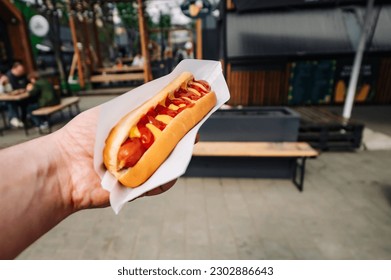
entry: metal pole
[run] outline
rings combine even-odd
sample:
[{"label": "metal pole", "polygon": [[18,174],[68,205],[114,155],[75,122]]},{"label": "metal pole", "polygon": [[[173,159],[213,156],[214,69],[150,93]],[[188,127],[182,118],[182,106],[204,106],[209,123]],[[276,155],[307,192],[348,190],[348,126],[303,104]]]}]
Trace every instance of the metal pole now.
[{"label": "metal pole", "polygon": [[145,20],[143,6],[143,0],[138,0],[138,18],[140,35],[141,43],[141,47],[142,55],[144,59],[144,82],[146,83],[152,80],[152,74],[151,70],[150,57],[148,47],[149,40],[148,37],[148,32]]},{"label": "metal pole", "polygon": [[162,17],[162,13],[160,10],[160,17],[159,21],[160,33],[161,38],[160,39],[160,48],[161,46],[160,53],[160,61],[163,61],[164,59],[164,39],[163,24]]},{"label": "metal pole", "polygon": [[61,94],[64,94],[62,85],[64,84],[65,88],[65,94],[68,95],[70,94],[70,90],[66,75],[66,70],[63,58],[61,47],[62,43],[61,36],[61,30],[58,11],[57,8],[57,0],[52,0],[53,6],[52,19],[53,23],[52,26],[54,30],[54,34],[52,34],[55,58],[59,72],[60,76],[60,90]]},{"label": "metal pole", "polygon": [[365,18],[362,29],[360,40],[357,48],[353,65],[350,79],[346,97],[343,112],[343,116],[346,120],[350,119],[355,95],[357,86],[358,79],[362,61],[362,59],[365,48],[367,37],[367,32],[371,25],[372,16],[372,12],[375,0],[368,0],[366,9]]},{"label": "metal pole", "polygon": [[66,0],[66,4],[69,20],[69,24],[71,32],[72,39],[74,47],[74,54],[76,57],[77,61],[78,73],[79,83],[82,89],[85,87],[85,83],[83,70],[82,67],[81,56],[78,44],[76,30],[75,24],[72,12],[70,0]]},{"label": "metal pole", "polygon": [[200,18],[199,17],[196,21],[196,37],[197,41],[196,58],[198,59],[202,59],[203,54],[202,51],[202,19]]}]

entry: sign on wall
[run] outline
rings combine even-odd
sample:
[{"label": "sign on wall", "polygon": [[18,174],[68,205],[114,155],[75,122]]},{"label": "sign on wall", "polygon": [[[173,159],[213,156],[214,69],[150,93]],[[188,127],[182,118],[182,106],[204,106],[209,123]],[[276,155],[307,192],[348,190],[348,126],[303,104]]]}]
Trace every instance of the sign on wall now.
[{"label": "sign on wall", "polygon": [[39,37],[43,37],[46,36],[49,31],[49,24],[45,17],[44,17],[40,15],[35,15],[30,19],[29,26],[30,29],[33,34]]},{"label": "sign on wall", "polygon": [[330,103],[333,91],[334,80],[336,65],[336,60],[316,60],[314,61],[300,61],[291,63],[291,67],[289,83],[288,103],[292,105],[315,104],[325,104]]},{"label": "sign on wall", "polygon": [[[375,58],[365,58],[361,66],[360,73],[357,85],[355,97],[355,102],[369,102],[373,100],[375,95],[375,90],[376,80],[379,64],[379,60]],[[339,60],[337,64],[335,79],[334,98],[334,103],[344,103],[346,95],[349,84],[353,61],[351,60]]]}]

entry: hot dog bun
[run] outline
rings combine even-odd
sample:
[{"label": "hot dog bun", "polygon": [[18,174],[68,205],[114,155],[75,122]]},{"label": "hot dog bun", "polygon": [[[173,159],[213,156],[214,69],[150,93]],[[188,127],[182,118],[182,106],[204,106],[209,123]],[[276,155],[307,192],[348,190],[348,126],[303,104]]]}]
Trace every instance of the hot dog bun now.
[{"label": "hot dog bun", "polygon": [[121,169],[119,165],[118,154],[122,144],[128,139],[130,129],[137,124],[141,117],[167,97],[171,93],[189,81],[193,80],[193,75],[188,72],[184,72],[156,95],[138,108],[124,116],[112,129],[107,139],[103,154],[104,163],[107,169],[125,186],[134,188],[142,184],[154,173],[170,154],[177,144],[184,136],[191,129],[216,105],[216,94],[212,91],[194,102],[194,106],[184,109],[169,122],[160,135],[146,151],[134,166],[129,168]]}]

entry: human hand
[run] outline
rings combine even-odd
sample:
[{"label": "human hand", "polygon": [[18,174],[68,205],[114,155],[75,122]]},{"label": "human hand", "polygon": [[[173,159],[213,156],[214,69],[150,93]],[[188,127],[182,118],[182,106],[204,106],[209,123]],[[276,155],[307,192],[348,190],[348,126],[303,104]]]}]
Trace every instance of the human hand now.
[{"label": "human hand", "polygon": [[33,88],[34,87],[32,83],[28,83],[30,84],[27,84],[26,89],[27,91],[31,91]]},{"label": "human hand", "polygon": [[[89,208],[104,207],[109,206],[109,192],[102,188],[100,182],[101,180],[95,171],[93,165],[93,158],[96,130],[100,111],[100,107],[95,107],[80,114],[53,135],[55,138],[61,154],[57,164],[64,165],[60,180],[65,205],[71,207],[73,211]],[[144,194],[144,196],[156,195],[165,192],[175,184],[176,179],[152,190]]]}]

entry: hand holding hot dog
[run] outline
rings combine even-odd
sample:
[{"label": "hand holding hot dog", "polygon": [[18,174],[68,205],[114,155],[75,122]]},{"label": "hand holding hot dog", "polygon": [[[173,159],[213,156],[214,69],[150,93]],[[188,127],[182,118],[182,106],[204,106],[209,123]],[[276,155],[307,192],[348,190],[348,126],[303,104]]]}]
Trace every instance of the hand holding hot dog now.
[{"label": "hand holding hot dog", "polygon": [[[60,164],[65,165],[67,173],[62,174],[64,185],[66,195],[67,204],[71,204],[75,210],[90,208],[104,207],[109,206],[109,193],[101,187],[100,178],[93,168],[93,160],[94,146],[96,130],[100,109],[98,106],[82,113],[76,117],[67,125],[62,129],[54,133],[57,144],[61,149],[63,157],[58,159]],[[159,187],[145,194],[146,196],[159,194],[166,191],[174,185],[177,180],[174,180]]]}]

